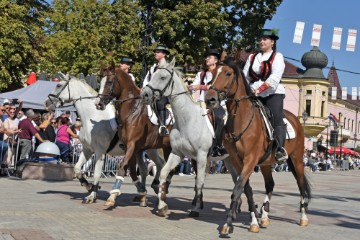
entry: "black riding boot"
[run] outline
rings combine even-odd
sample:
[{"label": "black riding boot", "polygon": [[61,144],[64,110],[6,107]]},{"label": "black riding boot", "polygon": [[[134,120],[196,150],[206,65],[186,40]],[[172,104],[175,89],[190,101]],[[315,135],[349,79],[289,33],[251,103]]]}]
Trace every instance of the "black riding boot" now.
[{"label": "black riding boot", "polygon": [[278,142],[278,146],[275,155],[275,157],[277,161],[285,161],[288,159],[288,155],[284,147],[284,145],[286,137],[286,125],[284,126],[276,126],[274,130],[275,136]]},{"label": "black riding boot", "polygon": [[214,130],[215,134],[215,138],[216,144],[213,149],[212,154],[212,156],[221,156],[225,154],[225,151],[222,143],[223,139],[224,124],[224,120],[222,116],[223,115],[217,116],[215,113],[215,128]]},{"label": "black riding boot", "polygon": [[161,136],[169,135],[169,132],[165,125],[166,123],[166,109],[162,110],[159,110],[159,115],[158,113],[159,119],[159,125],[160,123],[159,132],[160,136]]}]

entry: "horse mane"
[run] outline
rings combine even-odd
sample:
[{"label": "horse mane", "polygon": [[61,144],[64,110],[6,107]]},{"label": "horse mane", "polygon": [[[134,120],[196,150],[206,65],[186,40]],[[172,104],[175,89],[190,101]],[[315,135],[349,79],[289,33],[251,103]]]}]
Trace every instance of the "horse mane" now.
[{"label": "horse mane", "polygon": [[131,78],[129,74],[124,71],[119,67],[115,68],[115,74],[119,74],[120,76],[125,78],[128,83],[129,81],[129,86],[131,86],[138,90],[139,92],[140,90],[140,89]]},{"label": "horse mane", "polygon": [[71,77],[70,82],[71,80],[76,81],[78,81],[83,83],[86,89],[86,91],[87,89],[89,93],[94,96],[97,96],[98,94],[84,79],[80,79],[73,77]]},{"label": "horse mane", "polygon": [[199,102],[195,101],[195,100],[191,95],[186,84],[183,80],[184,73],[183,75],[182,68],[180,67],[175,67],[175,59],[173,59],[172,62],[168,63],[169,62],[164,61],[159,64],[159,67],[163,68],[172,69],[173,69],[175,74],[182,80],[180,81],[183,87],[185,92],[188,92],[189,97],[192,101],[193,103],[197,105],[202,105]]},{"label": "horse mane", "polygon": [[232,68],[235,73],[237,78],[239,77],[239,73],[241,75],[245,88],[246,94],[249,96],[255,96],[244,74],[242,69],[240,67],[234,60],[234,58],[230,57],[229,57],[225,59],[223,63],[231,68]]}]

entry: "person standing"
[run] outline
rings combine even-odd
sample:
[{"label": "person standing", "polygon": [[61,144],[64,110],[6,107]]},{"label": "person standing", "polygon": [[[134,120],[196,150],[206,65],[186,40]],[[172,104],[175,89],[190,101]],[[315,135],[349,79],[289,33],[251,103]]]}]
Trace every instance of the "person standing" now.
[{"label": "person standing", "polygon": [[260,51],[250,55],[247,60],[243,71],[246,78],[250,85],[250,86],[254,93],[262,103],[270,109],[273,115],[274,129],[274,134],[278,144],[275,155],[276,161],[282,161],[287,160],[288,156],[284,146],[286,135],[286,126],[283,121],[284,116],[283,109],[283,101],[285,97],[285,88],[281,83],[281,79],[284,72],[285,66],[284,58],[282,54],[276,51],[276,42],[279,38],[275,29],[263,29],[259,37],[259,45]]},{"label": "person standing", "polygon": [[3,122],[2,117],[3,117],[3,113],[7,111],[5,109],[1,104],[0,107],[0,164],[4,163],[3,162],[3,160],[6,155],[8,151],[8,145],[6,141],[3,141],[4,137],[4,132],[5,130],[3,126]]},{"label": "person standing", "polygon": [[64,117],[62,117],[60,121],[60,125],[58,128],[56,140],[56,144],[59,148],[61,156],[61,158],[63,162],[70,163],[71,159],[70,158],[70,137],[77,138],[79,137],[71,130],[71,129],[68,124],[69,122],[68,118]]},{"label": "person standing", "polygon": [[32,109],[28,109],[25,114],[27,118],[22,120],[19,124],[19,128],[21,131],[18,135],[19,140],[20,154],[20,160],[26,158],[30,156],[32,152],[32,137],[35,136],[37,140],[41,143],[45,141],[40,135],[37,130],[34,126],[32,122],[33,119],[35,115],[34,111]]},{"label": "person standing", "polygon": [[3,124],[5,136],[4,134],[4,140],[6,140],[8,145],[8,154],[7,159],[5,164],[8,166],[12,166],[14,160],[14,156],[15,154],[14,150],[16,150],[16,140],[17,134],[22,131],[18,128],[18,124],[16,120],[16,111],[17,110],[13,109],[10,110],[10,106],[8,112],[9,116],[5,119]]},{"label": "person standing", "polygon": [[[147,73],[143,82],[143,89],[150,82],[152,74],[156,71],[159,65],[165,62],[166,62],[166,56],[170,54],[170,53],[165,45],[158,45],[154,50],[155,56],[156,61],[157,59],[157,63],[153,65]],[[159,128],[159,132],[160,136],[170,135],[169,134],[169,132],[165,125],[166,121],[166,105],[169,104],[169,100],[166,96],[162,96],[162,98],[155,103],[156,107],[155,111],[156,111],[159,121],[160,126]]]}]

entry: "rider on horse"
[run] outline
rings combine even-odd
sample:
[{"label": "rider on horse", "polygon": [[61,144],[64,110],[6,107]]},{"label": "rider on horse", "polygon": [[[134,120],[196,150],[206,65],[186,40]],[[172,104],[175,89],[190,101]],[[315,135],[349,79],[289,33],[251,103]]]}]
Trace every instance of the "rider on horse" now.
[{"label": "rider on horse", "polygon": [[[206,68],[202,71],[198,72],[195,78],[193,83],[187,88],[194,91],[200,90],[200,96],[196,100],[202,104],[204,103],[204,97],[211,85],[213,77],[212,71],[217,68],[220,61],[220,52],[216,49],[209,49],[204,55],[206,63]],[[221,156],[223,153],[222,139],[224,123],[224,116],[226,113],[223,107],[214,110],[215,118],[215,131],[216,145],[213,150],[212,153],[213,156]]]},{"label": "rider on horse", "polygon": [[127,56],[123,56],[120,58],[120,62],[119,66],[121,69],[122,70],[129,74],[129,75],[134,82],[135,82],[135,78],[133,74],[131,72],[131,68],[134,64],[133,60],[131,60],[133,59]]},{"label": "rider on horse", "polygon": [[[159,121],[160,126],[159,129],[159,134],[162,136],[169,135],[169,132],[165,125],[166,121],[166,115],[167,111],[166,109],[166,105],[170,103],[168,98],[163,96],[160,100],[156,101],[156,107],[155,112],[156,110]],[[154,50],[155,56],[156,61],[157,59],[157,63],[152,66],[145,77],[144,81],[143,82],[143,88],[151,81],[151,77],[153,73],[157,70],[158,66],[164,61],[166,61],[166,56],[170,54],[170,53],[165,45],[158,45]]]},{"label": "rider on horse", "polygon": [[279,38],[276,30],[266,29],[262,29],[259,38],[259,47],[261,51],[250,55],[248,58],[243,71],[246,78],[255,94],[262,103],[270,109],[273,115],[273,122],[275,137],[277,139],[278,145],[275,156],[277,161],[285,161],[288,157],[287,153],[284,147],[284,143],[286,138],[286,126],[283,121],[284,116],[283,109],[283,101],[285,97],[285,88],[281,83],[281,79],[284,72],[285,66],[284,58],[282,54],[276,51],[276,42]]}]

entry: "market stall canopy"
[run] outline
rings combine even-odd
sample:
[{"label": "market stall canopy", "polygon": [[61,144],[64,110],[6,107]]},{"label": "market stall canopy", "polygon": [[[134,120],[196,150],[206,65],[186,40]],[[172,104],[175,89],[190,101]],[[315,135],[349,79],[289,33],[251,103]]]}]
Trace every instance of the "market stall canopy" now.
[{"label": "market stall canopy", "polygon": [[[26,87],[16,90],[0,94],[0,103],[2,104],[6,98],[10,102],[15,99],[23,99],[23,108],[28,108],[45,110],[45,106],[44,104],[49,95],[55,88],[57,84],[56,82],[38,80],[34,83]],[[58,110],[66,110],[75,111],[75,109],[72,105],[68,107],[67,106]]]}]

